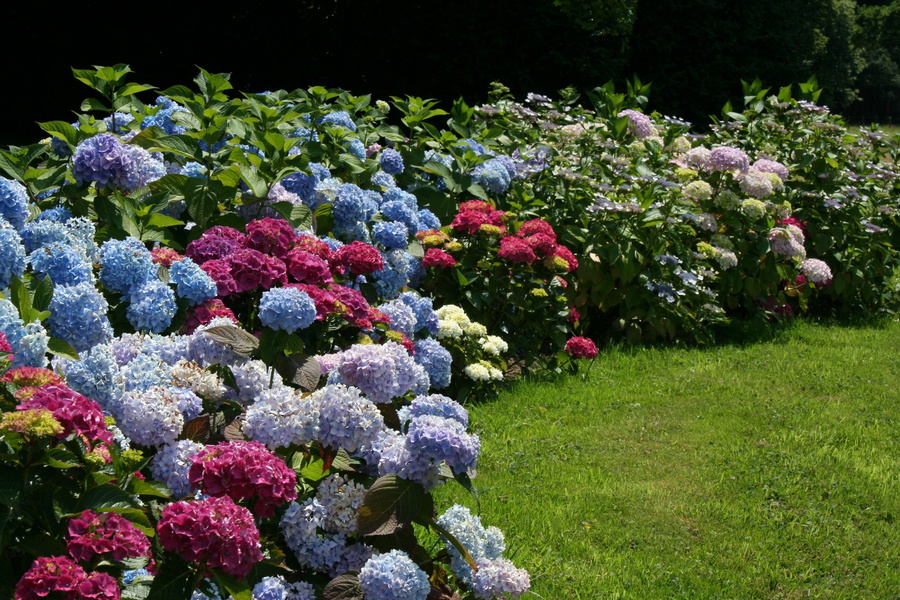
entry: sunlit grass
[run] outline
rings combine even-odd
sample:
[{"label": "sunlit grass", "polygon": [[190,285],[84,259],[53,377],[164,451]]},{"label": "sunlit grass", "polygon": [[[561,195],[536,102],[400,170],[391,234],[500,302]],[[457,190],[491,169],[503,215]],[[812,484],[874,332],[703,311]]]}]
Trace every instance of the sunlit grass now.
[{"label": "sunlit grass", "polygon": [[[570,377],[547,383],[522,382],[495,402],[470,407],[475,430],[482,435],[483,451],[477,483],[483,520],[506,531],[512,558],[532,573],[534,592],[545,598],[693,598],[895,598],[900,587],[900,533],[895,522],[900,512],[900,323],[882,327],[846,328],[800,324],[765,343],[698,350],[660,349],[614,350],[600,354],[587,377]],[[455,501],[477,506],[464,492],[450,487],[441,492],[440,505]]]}]

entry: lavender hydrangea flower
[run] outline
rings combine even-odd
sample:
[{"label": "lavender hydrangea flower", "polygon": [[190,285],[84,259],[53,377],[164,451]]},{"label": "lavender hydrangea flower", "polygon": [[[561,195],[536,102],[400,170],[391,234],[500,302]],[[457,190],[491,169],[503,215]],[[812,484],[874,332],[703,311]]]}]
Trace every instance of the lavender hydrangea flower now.
[{"label": "lavender hydrangea flower", "polygon": [[28,204],[28,196],[26,188],[18,181],[0,177],[0,216],[10,223],[17,230],[21,229],[29,215]]},{"label": "lavender hydrangea flower", "polygon": [[710,151],[707,161],[708,168],[713,171],[735,171],[744,172],[749,169],[749,159],[746,153],[739,149],[725,146],[716,148]]},{"label": "lavender hydrangea flower", "polygon": [[360,447],[370,444],[378,435],[384,425],[383,417],[375,404],[361,395],[359,388],[337,384],[330,384],[311,394],[319,406],[318,429],[315,433],[317,441],[324,446],[344,449],[350,453],[357,451]]},{"label": "lavender hydrangea flower", "polygon": [[191,306],[196,306],[217,296],[217,286],[215,281],[193,261],[189,257],[173,263],[169,270],[170,282],[176,285],[176,292],[179,297],[186,298]]},{"label": "lavender hydrangea flower", "polygon": [[319,406],[317,400],[289,387],[276,390],[266,390],[260,393],[256,400],[247,410],[242,427],[244,434],[253,440],[266,444],[270,449],[283,448],[306,443],[317,438],[319,413]]},{"label": "lavender hydrangea flower", "polygon": [[414,563],[405,552],[395,549],[383,554],[375,555],[367,561],[359,573],[359,580],[366,600],[425,600],[431,590],[431,586],[427,574]]},{"label": "lavender hydrangea flower", "polygon": [[[481,559],[494,560],[501,558],[505,545],[502,532],[495,527],[484,528],[479,517],[472,514],[468,508],[457,504],[438,517],[437,522],[458,539],[476,562]],[[447,550],[451,557],[451,569],[457,576],[461,580],[468,585],[472,585],[473,570],[454,546],[447,542]]]},{"label": "lavender hydrangea flower", "polygon": [[99,343],[80,355],[81,360],[64,360],[61,366],[67,383],[71,389],[96,402],[106,409],[120,398],[126,389],[111,345],[106,343]]},{"label": "lavender hydrangea flower", "polygon": [[393,342],[377,345],[356,345],[343,352],[336,358],[328,379],[328,384],[342,384],[354,386],[360,389],[366,397],[377,403],[385,403],[402,396],[415,388],[420,377],[420,372],[424,373],[424,369],[418,365],[402,346]]},{"label": "lavender hydrangea flower", "polygon": [[398,299],[396,299],[381,305],[378,308],[391,319],[390,324],[390,328],[401,333],[412,339],[416,330],[417,320],[415,312],[410,306]]},{"label": "lavender hydrangea flower", "polygon": [[482,558],[476,561],[477,570],[472,577],[472,588],[476,597],[482,600],[491,600],[503,598],[518,598],[530,589],[530,577],[526,570],[517,568],[510,560],[501,557],[493,560]]},{"label": "lavender hydrangea flower", "polygon": [[419,395],[408,405],[398,411],[399,418],[401,423],[406,423],[414,418],[425,415],[433,415],[458,421],[464,428],[468,426],[469,421],[468,412],[462,405],[448,397],[440,394]]},{"label": "lavender hydrangea flower", "polygon": [[618,117],[627,117],[629,122],[629,130],[633,132],[635,136],[641,139],[657,135],[657,131],[649,117],[642,113],[631,109],[627,109],[618,113]]},{"label": "lavender hydrangea flower", "polygon": [[445,462],[457,473],[473,470],[476,466],[480,451],[480,441],[477,435],[467,433],[464,426],[457,420],[434,415],[423,415],[413,418],[409,425],[406,440],[412,453],[429,459],[437,463]]},{"label": "lavender hydrangea flower", "polygon": [[55,287],[53,297],[48,308],[51,313],[46,322],[52,335],[69,343],[79,352],[86,351],[98,344],[108,341],[113,335],[112,327],[107,317],[108,304],[103,295],[88,281],[76,285],[68,286],[64,285]]},{"label": "lavender hydrangea flower", "polygon": [[799,268],[802,274],[807,277],[809,281],[817,284],[828,285],[831,281],[833,276],[830,268],[824,261],[817,259],[807,259],[800,264]]},{"label": "lavender hydrangea flower", "polygon": [[161,445],[150,464],[150,468],[153,478],[166,484],[175,499],[189,495],[192,491],[189,477],[189,472],[192,464],[190,457],[205,449],[204,445],[188,440],[180,440],[170,444]]},{"label": "lavender hydrangea flower", "polygon": [[443,389],[450,385],[452,360],[451,353],[437,341],[431,338],[415,341],[415,359],[418,364],[422,365],[428,374],[431,387],[435,389]]},{"label": "lavender hydrangea flower", "polygon": [[177,396],[169,386],[157,386],[142,390],[127,391],[119,400],[110,407],[110,411],[115,419],[118,426],[131,441],[142,446],[160,446],[173,444],[181,432],[184,425],[184,418],[180,409]]},{"label": "lavender hydrangea flower", "polygon": [[259,305],[259,317],[262,324],[267,327],[292,333],[300,329],[305,329],[315,321],[317,315],[315,304],[307,293],[292,287],[273,288],[263,293]]}]

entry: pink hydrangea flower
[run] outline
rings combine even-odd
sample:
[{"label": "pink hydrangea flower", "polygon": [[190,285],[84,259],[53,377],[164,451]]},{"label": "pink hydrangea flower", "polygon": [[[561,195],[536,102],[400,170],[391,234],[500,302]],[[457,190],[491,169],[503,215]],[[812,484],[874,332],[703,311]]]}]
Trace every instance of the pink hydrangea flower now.
[{"label": "pink hydrangea flower", "polygon": [[263,558],[260,543],[260,535],[251,512],[247,509],[237,505],[227,495],[195,501],[181,501],[168,504],[163,509],[157,527],[158,536],[163,548],[179,555],[187,561],[197,563],[209,568],[216,568],[242,579],[247,576],[255,564]]},{"label": "pink hydrangea flower", "polygon": [[214,226],[203,233],[200,238],[189,243],[185,251],[186,256],[190,258],[196,263],[201,265],[209,260],[224,258],[242,248],[246,247],[247,241],[245,235],[239,231],[230,227],[222,226]]},{"label": "pink hydrangea flower", "polygon": [[54,417],[63,427],[64,431],[58,437],[62,438],[74,433],[83,435],[90,441],[98,440],[108,443],[112,442],[112,434],[107,430],[103,411],[99,404],[75,392],[64,385],[48,384],[35,389],[29,398],[16,407],[20,410],[43,409],[51,411]]},{"label": "pink hydrangea flower", "polygon": [[321,257],[300,248],[294,247],[283,258],[286,268],[287,274],[291,276],[296,282],[304,283],[324,285],[332,282],[333,280],[329,263]]},{"label": "pink hydrangea flower", "polygon": [[226,317],[238,325],[238,320],[230,308],[229,308],[218,298],[213,298],[199,305],[188,309],[186,322],[181,331],[182,335],[189,335],[195,331],[197,327],[207,324],[213,319],[217,317]]},{"label": "pink hydrangea flower", "polygon": [[225,297],[238,293],[238,286],[231,273],[231,268],[229,264],[226,260],[218,259],[213,259],[203,262],[200,266],[216,283],[218,296]]},{"label": "pink hydrangea flower", "polygon": [[245,248],[236,251],[225,259],[230,268],[230,272],[235,282],[238,292],[244,292],[259,289],[267,290],[279,283],[283,284],[287,283],[286,270],[284,263],[276,257],[267,255],[257,250]]},{"label": "pink hydrangea flower", "polygon": [[593,359],[598,353],[598,349],[595,343],[587,337],[576,336],[569,339],[565,345],[565,352],[575,358],[582,358]]},{"label": "pink hydrangea flower", "polygon": [[16,585],[14,600],[43,600],[53,593],[55,597],[64,597],[70,600],[119,600],[120,592],[116,580],[106,573],[96,572],[88,573],[70,558],[63,556],[38,557],[30,569],[25,573]]},{"label": "pink hydrangea flower", "polygon": [[333,252],[327,243],[314,237],[306,235],[300,235],[293,241],[293,248],[308,252],[317,256],[329,263],[333,262]]},{"label": "pink hydrangea flower", "polygon": [[85,510],[80,516],[70,519],[68,526],[67,551],[75,559],[82,562],[89,562],[97,556],[110,557],[116,561],[148,555],[150,551],[150,542],[146,535],[132,523],[117,513],[111,512],[98,513],[92,510]]},{"label": "pink hydrangea flower", "polygon": [[175,262],[181,261],[184,257],[174,249],[166,247],[158,247],[160,248],[155,248],[150,251],[153,263],[169,268]]},{"label": "pink hydrangea flower", "polygon": [[367,329],[372,327],[372,323],[370,318],[372,309],[361,293],[354,289],[339,285],[331,288],[337,304],[337,310],[343,318],[353,325],[362,329]]},{"label": "pink hydrangea flower", "polygon": [[288,468],[283,459],[273,454],[263,443],[244,441],[230,441],[207,447],[190,458],[192,465],[188,474],[191,484],[205,494],[216,497],[226,495],[236,501],[246,499],[256,499],[253,509],[258,516],[265,518],[273,515],[276,507],[296,499],[296,473]]},{"label": "pink hydrangea flower", "polygon": [[317,315],[316,320],[322,320],[328,315],[334,313],[337,309],[335,295],[328,289],[316,285],[299,283],[297,284],[288,284],[284,287],[293,287],[305,292],[315,303]]}]

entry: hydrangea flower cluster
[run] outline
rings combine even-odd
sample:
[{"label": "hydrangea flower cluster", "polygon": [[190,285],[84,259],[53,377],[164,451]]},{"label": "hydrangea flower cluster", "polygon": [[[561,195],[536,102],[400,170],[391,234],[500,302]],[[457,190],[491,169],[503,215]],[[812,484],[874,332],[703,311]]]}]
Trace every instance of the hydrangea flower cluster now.
[{"label": "hydrangea flower cluster", "polygon": [[412,390],[416,390],[428,385],[427,374],[423,367],[416,362],[401,345],[394,342],[388,342],[378,345],[356,345],[342,352],[336,358],[328,377],[328,384],[344,384],[359,388],[366,397],[377,403],[384,403],[403,396]]},{"label": "hydrangea flower cluster", "polygon": [[85,510],[78,516],[70,519],[67,530],[67,553],[78,561],[87,563],[99,556],[108,557],[116,561],[148,555],[150,551],[150,541],[144,533],[128,520],[114,512],[98,513],[92,510]]},{"label": "hydrangea flower cluster", "polygon": [[395,549],[383,554],[375,555],[367,561],[359,573],[359,581],[366,600],[425,600],[431,591],[431,585],[425,572],[415,564],[405,552]]},{"label": "hydrangea flower cluster", "polygon": [[804,235],[801,229],[795,225],[788,224],[781,227],[776,227],[771,230],[767,236],[769,240],[772,251],[790,258],[798,257],[802,260],[806,258],[806,251],[804,247]]},{"label": "hydrangea flower cluster", "polygon": [[100,133],[80,143],[76,148],[72,159],[73,163],[72,172],[80,186],[95,182],[101,187],[115,188],[127,191],[135,190],[161,177],[166,174],[165,164],[142,148],[123,143],[118,137],[110,133]]},{"label": "hydrangea flower cluster", "polygon": [[596,344],[589,338],[577,336],[569,339],[565,345],[565,352],[575,358],[593,359],[599,353]]},{"label": "hydrangea flower cluster", "polygon": [[262,324],[267,327],[292,333],[300,329],[304,329],[313,323],[317,318],[316,305],[309,295],[298,289],[291,287],[273,288],[263,293],[259,305],[259,317]]},{"label": "hydrangea flower cluster", "polygon": [[255,514],[264,518],[273,515],[276,507],[296,499],[296,475],[281,458],[271,453],[263,444],[256,442],[230,441],[207,447],[192,456],[189,477],[191,484],[205,494],[216,497],[226,495],[234,500],[255,499],[253,509]]},{"label": "hydrangea flower cluster", "polygon": [[[34,387],[19,388],[16,396],[26,398],[16,408],[20,410],[43,409],[51,412],[54,419],[62,425],[64,431],[57,437],[65,437],[73,433],[81,435],[91,441],[97,440],[108,443],[112,441],[111,433],[107,430],[103,411],[97,403],[75,392],[63,384],[57,383],[48,383]],[[4,375],[4,379],[8,379],[6,376],[13,372],[11,371]],[[22,395],[27,389],[27,394]]]},{"label": "hydrangea flower cluster", "polygon": [[194,501],[181,501],[168,504],[162,510],[156,529],[163,548],[179,555],[188,562],[193,562],[208,568],[216,568],[241,579],[246,577],[255,564],[263,558],[260,545],[260,535],[250,511],[235,504],[227,495]]},{"label": "hydrangea flower cluster", "polygon": [[830,284],[833,276],[830,268],[824,261],[817,259],[806,259],[800,264],[799,269],[804,276],[810,281],[814,283],[826,286]]},{"label": "hydrangea flower cluster", "polygon": [[87,572],[70,558],[63,556],[44,556],[36,558],[31,568],[22,577],[16,585],[15,600],[42,600],[52,593],[60,594],[71,600],[120,600],[120,591],[116,580],[108,574],[100,572]]}]

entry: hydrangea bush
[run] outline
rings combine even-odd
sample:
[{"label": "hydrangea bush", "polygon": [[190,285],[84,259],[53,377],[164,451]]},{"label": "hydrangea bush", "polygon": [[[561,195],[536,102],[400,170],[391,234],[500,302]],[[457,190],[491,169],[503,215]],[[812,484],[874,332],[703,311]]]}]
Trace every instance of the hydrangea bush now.
[{"label": "hydrangea bush", "polygon": [[229,97],[228,76],[201,71],[193,84],[161,91],[129,81],[126,65],[73,71],[94,92],[75,122],[42,122],[48,140],[0,151],[0,404],[0,554],[5,566],[0,592],[5,597],[258,599],[518,598],[530,588],[529,574],[508,560],[504,535],[461,506],[437,507],[431,491],[452,481],[472,490],[481,447],[462,402],[497,390],[511,367],[555,369],[597,356],[596,339],[618,330],[631,337],[710,336],[710,326],[735,317],[843,308],[895,309],[894,291],[879,288],[896,264],[895,169],[877,156],[898,156],[895,145],[873,133],[850,141],[823,107],[761,92],[703,139],[689,135],[688,123],[643,112],[645,87],[636,82],[625,97],[606,85],[590,95],[593,109],[580,108],[570,91],[559,101],[532,94],[521,104],[501,95],[477,110],[458,100],[449,113],[418,97],[383,101],[318,87]]}]

